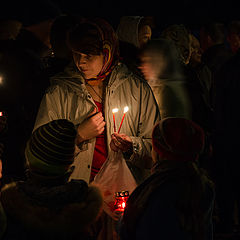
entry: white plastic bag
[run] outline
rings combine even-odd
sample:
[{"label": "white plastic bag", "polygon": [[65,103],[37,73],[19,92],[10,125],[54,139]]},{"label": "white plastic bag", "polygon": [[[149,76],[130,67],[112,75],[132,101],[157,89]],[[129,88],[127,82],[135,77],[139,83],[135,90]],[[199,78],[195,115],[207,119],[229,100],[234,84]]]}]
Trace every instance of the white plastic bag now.
[{"label": "white plastic bag", "polygon": [[103,205],[103,210],[111,216],[113,212],[114,208],[115,196],[115,192],[125,191],[129,191],[129,195],[136,188],[137,184],[129,168],[128,167],[121,151],[115,152],[110,150],[108,157],[98,173],[95,177],[93,183],[99,186],[102,191],[103,195],[104,204]]}]

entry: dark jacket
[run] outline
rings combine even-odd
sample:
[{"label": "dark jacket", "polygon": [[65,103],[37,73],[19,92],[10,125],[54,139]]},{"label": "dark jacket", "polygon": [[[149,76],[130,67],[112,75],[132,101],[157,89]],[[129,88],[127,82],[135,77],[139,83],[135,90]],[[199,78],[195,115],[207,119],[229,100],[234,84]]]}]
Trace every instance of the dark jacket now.
[{"label": "dark jacket", "polygon": [[202,61],[207,64],[207,65],[212,72],[213,74],[218,71],[223,64],[227,61],[228,61],[231,56],[233,55],[230,49],[229,49],[224,45],[226,44],[217,44],[213,46],[208,48],[203,54],[202,57]]},{"label": "dark jacket", "polygon": [[238,113],[239,109],[240,71],[240,49],[229,61],[224,64],[219,72],[218,71],[217,78],[216,113],[215,119],[216,129],[216,137],[215,135],[217,156],[221,159],[221,162],[218,161],[217,166],[221,172],[225,172],[228,176],[233,176],[231,175],[239,176],[239,172],[238,170],[240,165],[236,157],[239,153],[239,142],[238,140],[240,132],[239,127],[240,118]]},{"label": "dark jacket", "polygon": [[[195,179],[193,172],[188,170],[188,167],[180,163],[178,166],[167,168],[154,173],[140,185],[139,185],[129,197],[123,217],[119,222],[118,229],[122,240],[142,240],[146,239],[177,240],[194,240],[193,234],[189,229],[189,232],[183,229],[181,222],[182,214],[193,216],[194,212],[189,212],[192,206],[191,203],[191,196],[187,194],[188,190],[185,190],[193,183],[193,191],[191,194],[195,191],[195,199],[197,196],[196,192],[198,191],[194,186],[196,186],[194,182],[198,177]],[[212,240],[212,216],[214,197],[214,191],[211,185],[206,182],[204,194],[201,195],[201,200],[197,208],[200,208],[196,212],[200,211],[204,213],[204,233],[201,239],[204,240]],[[184,200],[188,203],[186,207],[190,209],[181,208],[179,200],[184,198],[182,197],[185,196]],[[195,222],[195,224],[199,224],[201,222]]]},{"label": "dark jacket", "polygon": [[41,187],[31,183],[32,182],[16,182],[5,186],[2,190],[0,199],[4,210],[4,212],[0,212],[1,217],[5,213],[7,220],[7,230],[3,236],[3,240],[14,239],[70,239],[91,239],[87,229],[91,223],[95,221],[101,209],[102,203],[102,197],[99,191],[96,187],[88,187],[87,183],[81,180],[76,180],[65,184],[51,187]]},{"label": "dark jacket", "polygon": [[31,33],[23,29],[16,40],[2,42],[0,48],[0,73],[2,77],[2,83],[0,86],[0,111],[2,111],[8,116],[8,131],[5,135],[3,141],[5,145],[5,149],[3,157],[3,175],[7,183],[11,177],[15,180],[24,176],[25,161],[24,154],[25,145],[31,134],[39,105],[43,94],[48,84],[48,78],[45,73],[45,69],[42,57],[44,45]]},{"label": "dark jacket", "polygon": [[204,84],[201,79],[198,72],[195,69],[188,65],[184,65],[183,68],[185,74],[186,80],[186,87],[189,94],[192,105],[192,120],[199,124],[205,131],[210,132],[211,132],[213,125],[213,110],[209,99],[209,95]]}]

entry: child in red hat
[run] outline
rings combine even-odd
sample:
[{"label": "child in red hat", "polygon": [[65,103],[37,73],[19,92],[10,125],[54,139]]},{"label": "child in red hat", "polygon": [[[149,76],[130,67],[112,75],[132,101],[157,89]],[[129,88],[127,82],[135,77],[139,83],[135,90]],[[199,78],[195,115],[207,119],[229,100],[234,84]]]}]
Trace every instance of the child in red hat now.
[{"label": "child in red hat", "polygon": [[119,232],[122,240],[133,239],[142,239],[181,240],[185,239],[204,240],[209,240],[213,239],[212,228],[212,214],[215,195],[213,182],[208,178],[204,170],[200,169],[198,165],[198,157],[204,147],[204,141],[205,137],[202,128],[192,121],[182,118],[172,118],[164,118],[154,127],[152,135],[152,144],[153,142],[152,156],[155,163],[153,170],[152,175],[136,188],[129,198],[125,211],[120,223]]}]

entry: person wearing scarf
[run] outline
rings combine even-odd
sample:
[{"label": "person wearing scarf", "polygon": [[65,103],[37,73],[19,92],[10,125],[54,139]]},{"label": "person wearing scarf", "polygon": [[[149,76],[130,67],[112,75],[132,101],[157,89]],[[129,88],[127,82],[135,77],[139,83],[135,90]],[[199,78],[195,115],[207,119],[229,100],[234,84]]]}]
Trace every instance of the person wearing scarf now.
[{"label": "person wearing scarf", "polygon": [[[118,40],[112,27],[105,19],[95,18],[85,18],[69,31],[67,39],[67,44],[73,55],[73,61],[65,68],[64,72],[59,73],[51,78],[51,86],[47,89],[45,94],[42,99],[35,123],[34,129],[54,119],[63,118],[70,120],[74,123],[77,131],[75,155],[73,165],[75,168],[70,178],[77,179],[82,179],[89,183],[93,181],[95,176],[105,162],[110,151],[122,151],[126,161],[137,182],[141,182],[150,175],[150,169],[152,165],[151,150],[152,146],[151,137],[152,128],[160,119],[160,115],[156,101],[150,87],[144,79],[131,72],[119,59],[119,55]],[[115,114],[117,131],[123,115],[124,106],[129,106],[129,110],[126,114],[120,132],[114,132],[113,116],[112,109],[118,108],[119,112]],[[113,239],[112,231],[101,238],[105,240]],[[105,223],[112,228],[114,220],[109,217]]]},{"label": "person wearing scarf", "polygon": [[118,228],[119,234],[122,240],[146,239],[197,240],[209,240],[213,239],[212,228],[212,214],[215,195],[214,185],[207,175],[204,170],[198,167],[198,158],[204,146],[204,131],[195,123],[187,119],[175,117],[169,117],[160,121],[153,129],[152,137],[153,147],[152,157],[156,161],[152,170],[152,175],[136,188],[127,201],[126,208],[122,218],[119,222]]}]

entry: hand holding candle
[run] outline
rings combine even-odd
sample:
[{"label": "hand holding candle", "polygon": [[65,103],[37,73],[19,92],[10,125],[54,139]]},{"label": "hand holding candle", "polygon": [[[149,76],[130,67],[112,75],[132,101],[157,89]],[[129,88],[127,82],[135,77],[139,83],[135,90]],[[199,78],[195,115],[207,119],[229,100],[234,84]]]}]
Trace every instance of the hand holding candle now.
[{"label": "hand holding candle", "polygon": [[123,121],[125,117],[126,113],[129,109],[127,105],[125,108],[124,106],[124,113],[119,127],[118,132],[119,133],[122,126]]}]

